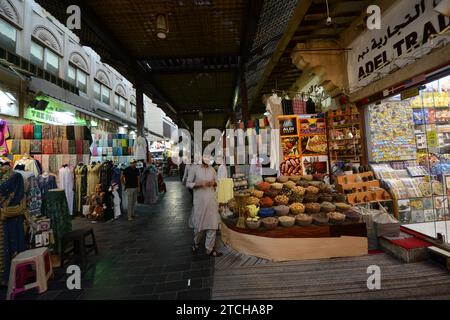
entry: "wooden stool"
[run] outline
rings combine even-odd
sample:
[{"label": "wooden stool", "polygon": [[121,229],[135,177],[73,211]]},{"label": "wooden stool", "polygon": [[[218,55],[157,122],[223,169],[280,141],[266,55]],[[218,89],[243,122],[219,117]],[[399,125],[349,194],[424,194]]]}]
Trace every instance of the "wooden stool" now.
[{"label": "wooden stool", "polygon": [[[40,294],[48,290],[48,280],[53,274],[53,268],[47,248],[39,248],[37,249],[29,250],[21,253],[14,258],[11,263],[7,296],[7,300],[13,300],[17,294],[34,288],[38,288]],[[35,277],[36,281],[30,284],[26,284],[28,269],[30,266],[34,266],[35,270]]]},{"label": "wooden stool", "polygon": [[[67,255],[73,254],[81,259],[82,264],[83,268],[87,266],[87,256],[90,252],[95,251],[96,255],[98,255],[98,250],[94,233],[92,228],[81,229],[75,230],[64,235],[62,243],[62,247],[60,256],[61,260],[61,267],[63,267]],[[90,236],[91,238],[91,244],[87,244],[86,239]],[[72,247],[66,252],[66,250],[68,247],[69,243],[72,243]]]}]

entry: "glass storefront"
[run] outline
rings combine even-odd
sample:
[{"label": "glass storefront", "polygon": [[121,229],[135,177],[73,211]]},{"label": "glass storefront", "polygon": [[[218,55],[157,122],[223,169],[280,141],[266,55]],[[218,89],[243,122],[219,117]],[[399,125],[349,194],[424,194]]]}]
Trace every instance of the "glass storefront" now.
[{"label": "glass storefront", "polygon": [[450,75],[416,88],[410,89],[399,95],[365,107],[366,132],[369,160],[373,170],[378,178],[382,180],[394,199],[394,213],[403,225],[410,229],[434,238],[442,236],[449,242],[450,227],[449,216],[450,174]]}]

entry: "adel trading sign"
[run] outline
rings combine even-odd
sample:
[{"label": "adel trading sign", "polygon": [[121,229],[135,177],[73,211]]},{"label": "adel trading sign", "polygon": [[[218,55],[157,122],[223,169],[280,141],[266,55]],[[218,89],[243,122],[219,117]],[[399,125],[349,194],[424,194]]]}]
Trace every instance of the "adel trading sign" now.
[{"label": "adel trading sign", "polygon": [[354,92],[381,78],[385,75],[404,66],[429,53],[433,49],[448,44],[450,36],[440,36],[435,38],[432,36],[444,30],[450,23],[450,18],[442,15],[434,10],[440,0],[400,0],[381,16],[381,30],[368,30],[361,35],[349,46],[353,49],[349,52],[348,68],[350,91]]}]

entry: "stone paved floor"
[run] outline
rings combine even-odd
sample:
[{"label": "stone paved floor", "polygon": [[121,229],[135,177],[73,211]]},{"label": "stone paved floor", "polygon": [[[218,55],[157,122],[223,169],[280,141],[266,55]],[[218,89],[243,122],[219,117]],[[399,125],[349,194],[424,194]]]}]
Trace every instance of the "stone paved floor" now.
[{"label": "stone paved floor", "polygon": [[[166,300],[181,299],[210,299],[211,295],[214,264],[214,260],[204,255],[193,256],[190,250],[192,239],[192,231],[187,227],[191,208],[191,196],[178,180],[172,179],[166,181],[168,191],[155,206],[139,205],[137,221],[129,222],[122,218],[113,222],[92,224],[84,219],[78,218],[73,221],[74,229],[89,226],[94,228],[100,252],[99,256],[90,255],[89,259],[90,265],[82,277],[82,289],[71,291],[67,289],[66,282],[67,276],[64,270],[57,269],[55,279],[49,282],[49,290],[41,296],[32,291],[17,296],[17,300],[28,299],[50,300],[59,299],[67,300],[82,299],[86,300],[117,299],[162,299]],[[0,299],[4,299],[6,290],[0,289]]]}]

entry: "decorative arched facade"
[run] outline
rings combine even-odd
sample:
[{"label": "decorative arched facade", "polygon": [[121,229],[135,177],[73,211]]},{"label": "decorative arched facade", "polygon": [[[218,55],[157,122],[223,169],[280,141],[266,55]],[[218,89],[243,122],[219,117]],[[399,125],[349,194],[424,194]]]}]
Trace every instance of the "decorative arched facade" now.
[{"label": "decorative arched facade", "polygon": [[13,3],[9,0],[0,0],[0,15],[4,16],[6,19],[18,26],[23,27],[22,20],[22,19],[17,9]]},{"label": "decorative arched facade", "polygon": [[59,40],[58,39],[47,27],[41,25],[35,27],[32,34],[34,38],[38,40],[45,45],[53,50],[61,56],[63,56],[63,49]]},{"label": "decorative arched facade", "polygon": [[89,66],[86,59],[79,53],[77,52],[73,52],[70,56],[69,61],[75,65],[88,74],[90,74],[90,71]]},{"label": "decorative arched facade", "polygon": [[111,88],[111,82],[108,76],[105,71],[101,70],[98,70],[95,77],[96,79],[108,87]]}]

